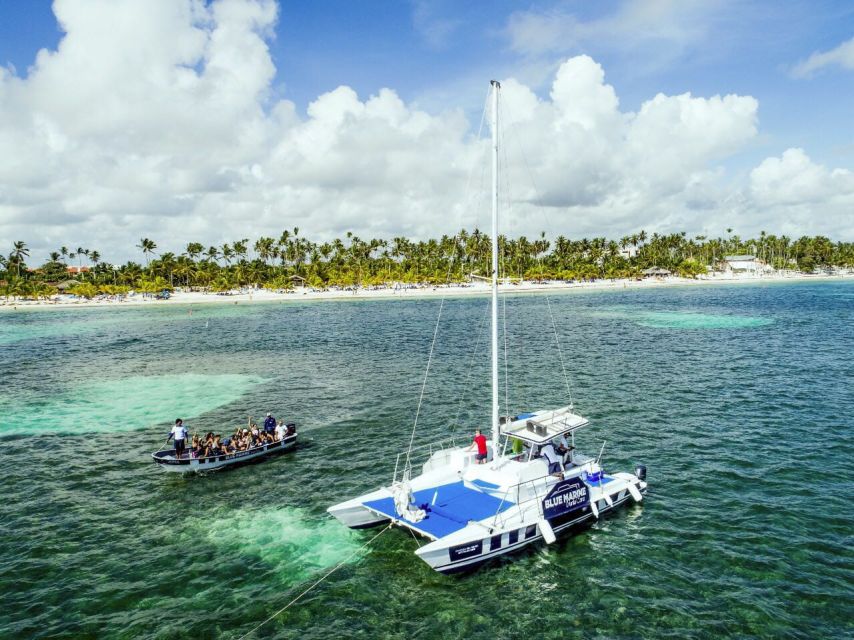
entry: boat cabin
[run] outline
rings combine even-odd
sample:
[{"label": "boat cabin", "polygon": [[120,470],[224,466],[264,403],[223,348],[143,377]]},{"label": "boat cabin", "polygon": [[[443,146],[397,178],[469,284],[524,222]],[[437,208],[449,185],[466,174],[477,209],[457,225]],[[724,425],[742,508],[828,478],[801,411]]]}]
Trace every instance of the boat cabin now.
[{"label": "boat cabin", "polygon": [[520,414],[508,420],[504,419],[500,429],[501,435],[506,436],[505,446],[510,439],[515,439],[525,444],[530,452],[537,450],[543,445],[564,435],[574,444],[574,432],[589,424],[588,420],[572,411],[573,406],[566,406],[558,409]]}]

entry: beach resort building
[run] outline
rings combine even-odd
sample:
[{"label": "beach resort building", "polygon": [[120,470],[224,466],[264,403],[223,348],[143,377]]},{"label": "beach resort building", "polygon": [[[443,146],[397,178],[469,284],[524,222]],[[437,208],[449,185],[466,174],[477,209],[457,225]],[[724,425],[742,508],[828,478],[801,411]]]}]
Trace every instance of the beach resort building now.
[{"label": "beach resort building", "polygon": [[741,273],[756,273],[765,270],[765,263],[752,255],[729,255],[724,257],[723,264],[723,269],[726,272]]}]

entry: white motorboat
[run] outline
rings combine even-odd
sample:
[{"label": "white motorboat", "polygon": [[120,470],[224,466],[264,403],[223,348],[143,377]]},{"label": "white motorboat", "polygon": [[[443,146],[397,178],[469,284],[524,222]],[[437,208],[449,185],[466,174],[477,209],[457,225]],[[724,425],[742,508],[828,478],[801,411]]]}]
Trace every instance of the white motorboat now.
[{"label": "white motorboat", "polygon": [[[493,163],[492,225],[492,438],[486,442],[486,460],[477,460],[477,453],[452,441],[419,449],[412,448],[398,457],[391,484],[328,508],[328,512],[350,528],[370,527],[389,522],[408,529],[430,541],[414,552],[437,572],[450,573],[468,570],[486,561],[540,541],[554,543],[557,535],[595,519],[627,502],[640,502],[647,490],[646,468],[639,464],[633,472],[606,473],[601,466],[602,449],[596,458],[583,454],[575,448],[575,433],[590,423],[575,411],[573,405],[503,417],[499,415],[498,354],[498,287],[497,196],[498,136],[497,132],[499,83],[492,81],[492,141]],[[418,475],[413,474],[419,454],[424,458]]]},{"label": "white motorboat", "polygon": [[182,473],[203,472],[234,466],[281,453],[295,448],[297,443],[297,434],[295,426],[291,423],[282,439],[252,447],[248,449],[225,454],[197,457],[193,457],[190,451],[186,451],[181,457],[177,457],[174,449],[165,449],[152,453],[152,459],[166,471]]}]

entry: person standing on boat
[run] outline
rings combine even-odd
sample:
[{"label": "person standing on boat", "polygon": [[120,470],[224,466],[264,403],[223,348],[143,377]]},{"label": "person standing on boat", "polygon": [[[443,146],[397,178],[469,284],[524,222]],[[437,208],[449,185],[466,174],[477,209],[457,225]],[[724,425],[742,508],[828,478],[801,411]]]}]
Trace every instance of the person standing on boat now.
[{"label": "person standing on boat", "polygon": [[564,468],[568,464],[572,464],[572,452],[575,447],[570,444],[567,439],[565,434],[562,434],[558,439],[553,442],[557,451],[561,455]]},{"label": "person standing on boat", "polygon": [[466,451],[470,451],[477,447],[477,453],[475,457],[477,464],[484,464],[487,458],[487,450],[486,437],[482,434],[480,429],[475,430],[475,436],[472,443]]},{"label": "person standing on boat", "polygon": [[284,440],[286,433],[287,429],[282,420],[279,420],[275,428],[275,436],[276,440]]},{"label": "person standing on boat", "polygon": [[185,443],[188,433],[187,429],[186,429],[181,418],[175,420],[175,425],[173,426],[167,439],[167,442],[174,438],[174,445],[176,458],[180,459],[185,449]]},{"label": "person standing on boat", "polygon": [[264,431],[270,434],[274,433],[276,429],[276,419],[272,416],[271,412],[267,412],[266,417],[264,424]]},{"label": "person standing on boat", "polygon": [[551,442],[547,442],[542,448],[540,452],[541,456],[548,462],[548,474],[561,474],[563,471],[563,466],[561,462],[561,457],[556,450],[554,444]]}]

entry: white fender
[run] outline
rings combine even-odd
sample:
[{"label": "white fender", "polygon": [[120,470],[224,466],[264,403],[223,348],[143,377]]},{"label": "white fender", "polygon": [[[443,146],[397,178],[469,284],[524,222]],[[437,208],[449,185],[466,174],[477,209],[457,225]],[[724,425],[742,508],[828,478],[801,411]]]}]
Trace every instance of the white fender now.
[{"label": "white fender", "polygon": [[635,502],[640,502],[643,497],[635,484],[628,484],[627,487],[629,492],[632,496]]},{"label": "white fender", "polygon": [[544,539],[547,544],[551,544],[556,541],[556,537],[550,524],[545,518],[538,520],[538,524],[542,535]]},{"label": "white fender", "polygon": [[595,500],[591,500],[590,502],[590,506],[591,510],[593,513],[595,518],[599,519],[599,510]]}]

